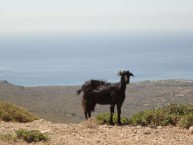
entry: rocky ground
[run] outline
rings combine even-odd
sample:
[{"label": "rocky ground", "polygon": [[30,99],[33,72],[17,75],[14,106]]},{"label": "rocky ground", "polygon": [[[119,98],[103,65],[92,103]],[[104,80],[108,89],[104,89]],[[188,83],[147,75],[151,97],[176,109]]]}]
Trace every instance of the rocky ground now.
[{"label": "rocky ground", "polygon": [[[118,126],[96,125],[96,121],[92,119],[88,121],[82,122],[78,124],[55,124],[42,119],[33,122],[24,124],[25,123],[12,123],[0,122],[0,134],[14,134],[15,131],[21,128],[32,130],[36,129],[48,134],[50,139],[48,142],[34,143],[40,145],[40,144],[61,145],[100,145],[111,145],[109,144],[118,145],[146,145],[144,144],[153,145],[178,145],[176,144],[185,145],[193,145],[193,136],[187,129],[183,129],[175,127],[158,127],[154,128],[135,126],[137,127],[125,126]],[[17,145],[24,144],[28,144],[20,141],[17,142],[9,141],[0,141],[0,145],[11,144]]]}]

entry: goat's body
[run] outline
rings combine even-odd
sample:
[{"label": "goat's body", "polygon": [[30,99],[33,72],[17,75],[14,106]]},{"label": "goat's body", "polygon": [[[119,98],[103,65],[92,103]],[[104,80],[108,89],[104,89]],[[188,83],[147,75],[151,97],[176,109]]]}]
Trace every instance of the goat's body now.
[{"label": "goat's body", "polygon": [[105,105],[111,104],[116,101],[115,100],[115,99],[112,98],[109,92],[107,92],[103,91],[105,92],[101,91],[103,92],[93,91],[93,93],[89,94],[89,97],[93,99],[91,101],[95,102],[96,104]]},{"label": "goat's body", "polygon": [[84,91],[84,93],[86,92],[90,92],[88,91],[99,89],[99,87],[104,86],[106,86],[110,84],[111,83],[104,82],[106,81],[94,80],[88,80],[90,81],[86,81],[78,91],[77,89],[77,95],[81,93],[81,91]]},{"label": "goat's body", "polygon": [[[111,112],[110,121],[109,119],[110,124],[113,124],[113,120],[112,119],[115,105],[117,105],[118,119],[118,124],[121,124],[120,118],[121,112],[121,107],[125,99],[125,96],[126,84],[128,84],[130,79],[131,78],[129,77],[134,75],[128,71],[124,73],[126,74],[121,74],[121,80],[120,82],[115,84],[111,83],[107,83],[102,81],[92,80],[85,82],[85,83],[80,90],[84,91],[83,92],[83,97],[82,104],[84,111],[86,120],[88,118],[86,117],[91,117],[91,111],[94,111],[96,104],[105,105],[110,105],[110,114]],[[79,90],[77,94],[80,92]]]},{"label": "goat's body", "polygon": [[109,86],[103,87],[101,90],[101,88],[98,90],[94,90],[90,92],[89,97],[92,98],[92,102],[93,101],[97,104],[104,105],[113,104],[117,104],[119,102],[123,102],[125,98],[125,93],[121,93],[123,92],[119,89],[118,85],[119,85],[121,84],[114,85],[116,84],[110,84]]}]

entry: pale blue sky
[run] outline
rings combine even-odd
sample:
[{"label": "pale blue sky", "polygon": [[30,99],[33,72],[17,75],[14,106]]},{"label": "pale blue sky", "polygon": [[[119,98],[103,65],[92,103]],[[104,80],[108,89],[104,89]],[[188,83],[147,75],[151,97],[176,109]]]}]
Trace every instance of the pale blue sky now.
[{"label": "pale blue sky", "polygon": [[193,33],[193,0],[0,0],[0,34],[21,33],[73,33],[86,32],[90,33],[101,32],[162,32],[186,32]]}]

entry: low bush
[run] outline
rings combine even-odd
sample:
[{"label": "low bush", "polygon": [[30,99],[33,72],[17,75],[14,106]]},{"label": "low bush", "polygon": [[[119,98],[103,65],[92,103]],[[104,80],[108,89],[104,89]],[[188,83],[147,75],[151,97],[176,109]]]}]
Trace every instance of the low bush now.
[{"label": "low bush", "polygon": [[38,119],[37,117],[23,108],[18,107],[12,104],[1,101],[0,102],[0,120],[8,122],[13,121],[11,122],[16,122],[23,123],[30,122]]},{"label": "low bush", "polygon": [[161,108],[157,110],[152,110],[142,111],[136,114],[130,118],[129,123],[132,125],[137,126],[135,125],[148,126],[165,126],[170,125],[179,126],[185,128],[189,128],[192,124],[193,126],[193,106],[191,105],[173,104],[173,105],[166,106]]},{"label": "low bush", "polygon": [[15,135],[11,134],[0,134],[0,141],[4,141],[9,142],[14,141],[12,142],[17,142],[17,137]]},{"label": "low bush", "polygon": [[[101,125],[105,124],[109,124],[110,114],[111,113],[102,113],[104,114],[100,114],[96,116],[97,122],[97,123]],[[124,117],[121,117],[121,121],[123,125],[128,125],[129,123],[129,122],[128,118]],[[116,123],[117,123],[117,114],[114,114],[113,118],[113,122]]]},{"label": "low bush", "polygon": [[187,129],[191,126],[193,126],[193,114],[190,114],[183,116],[183,118],[180,118],[182,119],[178,122],[178,126],[182,127],[183,128],[187,128]]},{"label": "low bush", "polygon": [[21,139],[29,143],[33,142],[48,141],[48,139],[49,139],[47,134],[44,134],[37,130],[34,130],[28,131],[24,129],[20,129],[16,131],[17,138],[20,139]]}]

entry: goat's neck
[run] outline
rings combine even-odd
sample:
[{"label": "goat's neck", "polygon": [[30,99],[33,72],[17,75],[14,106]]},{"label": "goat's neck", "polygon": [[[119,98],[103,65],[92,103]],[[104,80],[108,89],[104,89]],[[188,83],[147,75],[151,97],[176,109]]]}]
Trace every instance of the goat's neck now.
[{"label": "goat's neck", "polygon": [[124,76],[121,76],[121,79],[120,86],[121,84],[120,89],[123,91],[127,90],[126,89],[126,85]]}]

